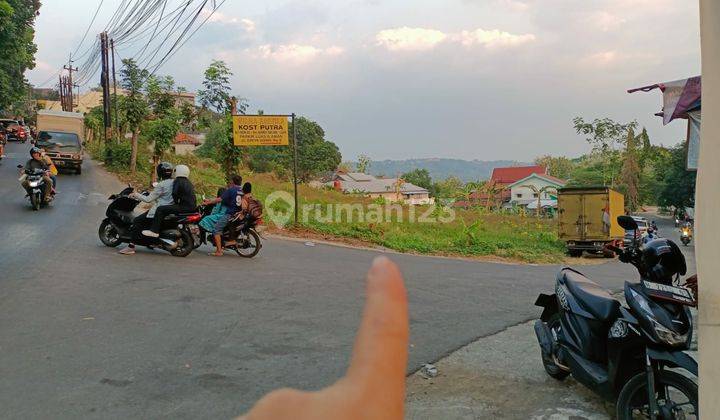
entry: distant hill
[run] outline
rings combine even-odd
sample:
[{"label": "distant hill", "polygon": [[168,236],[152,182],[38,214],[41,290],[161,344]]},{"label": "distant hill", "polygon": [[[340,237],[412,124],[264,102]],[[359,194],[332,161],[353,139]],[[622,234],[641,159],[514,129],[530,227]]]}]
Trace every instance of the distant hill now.
[{"label": "distant hill", "polygon": [[[469,160],[438,158],[430,158],[426,159],[390,160],[376,161],[372,161],[369,170],[370,174],[378,176],[383,175],[389,177],[408,172],[418,168],[423,169],[427,169],[434,181],[442,180],[452,176],[456,176],[465,182],[489,179],[493,169],[497,167],[518,166],[527,164],[521,162],[505,160],[491,161]],[[355,163],[351,161],[350,165],[354,167]]]}]

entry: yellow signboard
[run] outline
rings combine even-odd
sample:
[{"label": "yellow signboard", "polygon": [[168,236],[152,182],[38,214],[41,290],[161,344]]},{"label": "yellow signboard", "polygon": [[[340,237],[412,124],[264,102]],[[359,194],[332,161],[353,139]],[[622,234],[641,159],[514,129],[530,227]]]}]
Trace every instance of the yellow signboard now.
[{"label": "yellow signboard", "polygon": [[285,146],[289,145],[288,125],[288,119],[284,116],[251,116],[239,115],[233,117],[233,124],[234,144],[238,146]]}]

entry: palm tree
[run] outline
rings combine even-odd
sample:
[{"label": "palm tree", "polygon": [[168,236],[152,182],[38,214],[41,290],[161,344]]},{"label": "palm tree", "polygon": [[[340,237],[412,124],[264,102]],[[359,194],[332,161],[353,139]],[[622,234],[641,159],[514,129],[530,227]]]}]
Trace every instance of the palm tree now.
[{"label": "palm tree", "polygon": [[497,183],[493,181],[487,181],[483,187],[483,191],[487,196],[485,206],[486,204],[486,211],[489,212],[492,205],[495,205],[496,209],[500,207],[500,203],[502,203],[502,194],[507,188],[507,186]]},{"label": "palm tree", "polygon": [[541,200],[542,194],[551,191],[555,191],[557,194],[557,188],[549,185],[539,188],[534,185],[523,185],[523,187],[527,188],[533,191],[533,192],[537,197],[537,205],[536,214],[538,218],[540,218],[541,210]]}]

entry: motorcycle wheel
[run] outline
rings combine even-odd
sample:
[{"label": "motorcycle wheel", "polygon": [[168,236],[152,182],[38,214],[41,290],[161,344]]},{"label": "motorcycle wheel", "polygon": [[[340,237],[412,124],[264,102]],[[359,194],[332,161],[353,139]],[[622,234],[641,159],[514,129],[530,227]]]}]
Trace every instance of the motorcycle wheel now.
[{"label": "motorcycle wheel", "polygon": [[[544,368],[547,374],[553,378],[560,381],[564,380],[564,379],[571,373],[559,367],[555,362],[552,355],[546,354],[541,350],[541,356]],[[547,323],[550,330],[556,330],[560,328],[560,318],[559,314],[555,314],[549,319]]]},{"label": "motorcycle wheel", "polygon": [[178,247],[170,251],[171,255],[178,257],[187,257],[195,249],[194,245],[194,241],[192,235],[188,231],[184,230],[180,230],[181,235],[178,239],[179,244]]},{"label": "motorcycle wheel", "polygon": [[249,230],[247,233],[247,237],[243,241],[238,243],[234,250],[240,256],[244,258],[252,258],[258,254],[262,246],[258,234],[253,230]]},{"label": "motorcycle wheel", "polygon": [[100,240],[105,246],[113,248],[118,246],[122,243],[119,234],[116,229],[108,219],[105,219],[101,224],[98,231]]},{"label": "motorcycle wheel", "polygon": [[[657,403],[660,413],[656,418],[674,418],[695,419],[699,418],[698,395],[698,386],[690,379],[675,372],[663,370],[655,373]],[[643,419],[650,418],[647,387],[647,376],[645,372],[635,376],[625,384],[618,398],[616,409],[617,420]]]},{"label": "motorcycle wheel", "polygon": [[40,209],[41,201],[42,201],[40,197],[36,196],[36,194],[31,193],[30,196],[30,200],[32,208],[34,211],[38,211]]}]

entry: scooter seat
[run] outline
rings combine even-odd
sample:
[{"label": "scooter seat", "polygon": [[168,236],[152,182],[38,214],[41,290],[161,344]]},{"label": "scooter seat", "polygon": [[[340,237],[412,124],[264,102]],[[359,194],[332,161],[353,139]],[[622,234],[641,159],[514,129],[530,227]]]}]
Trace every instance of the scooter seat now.
[{"label": "scooter seat", "polygon": [[606,289],[601,287],[580,273],[571,269],[563,269],[559,275],[560,283],[565,285],[569,291],[577,300],[583,308],[600,320],[607,320],[614,316],[619,310],[620,306],[619,301],[613,298]]}]

